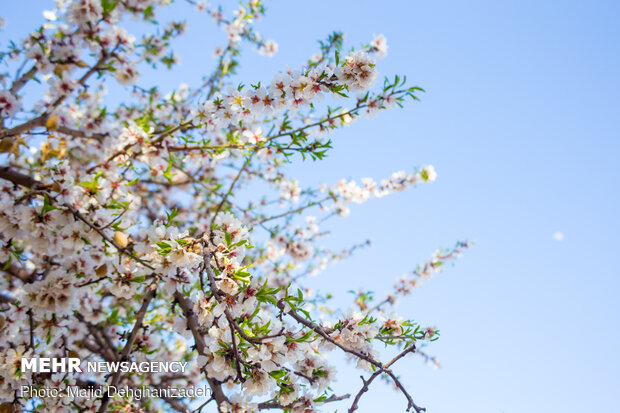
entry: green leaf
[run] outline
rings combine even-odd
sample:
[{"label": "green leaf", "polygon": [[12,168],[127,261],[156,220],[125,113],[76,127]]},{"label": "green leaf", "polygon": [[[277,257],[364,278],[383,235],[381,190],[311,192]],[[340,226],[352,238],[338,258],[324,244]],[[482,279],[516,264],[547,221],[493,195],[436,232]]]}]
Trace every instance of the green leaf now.
[{"label": "green leaf", "polygon": [[160,255],[166,255],[170,253],[172,248],[171,245],[166,242],[162,241],[156,243],[156,245],[161,249],[158,251]]},{"label": "green leaf", "polygon": [[243,271],[239,271],[233,274],[232,273],[232,277],[239,280],[243,282],[250,282],[251,280],[251,275],[249,272]]},{"label": "green leaf", "polygon": [[115,9],[117,4],[116,0],[101,0],[101,4],[104,12],[105,14],[109,14],[111,12]]},{"label": "green leaf", "polygon": [[50,204],[50,202],[49,198],[47,194],[44,194],[44,204],[41,210],[41,214],[45,214],[50,211],[58,209],[58,208]]},{"label": "green leaf", "polygon": [[244,239],[245,240],[238,241],[238,242],[231,245],[230,247],[237,247],[243,245],[248,241]]},{"label": "green leaf", "polygon": [[97,192],[98,194],[98,180],[100,176],[102,176],[103,172],[99,172],[94,176],[93,181],[83,181],[78,184],[86,188],[91,192],[96,194]]},{"label": "green leaf", "polygon": [[177,208],[175,207],[169,212],[171,213],[166,213],[167,218],[167,222],[166,227],[167,227],[173,224],[173,219],[179,215],[179,212]]},{"label": "green leaf", "polygon": [[287,375],[287,371],[285,370],[274,370],[276,371],[272,371],[268,374],[272,377],[277,380],[281,380],[282,378],[283,377]]},{"label": "green leaf", "polygon": [[9,255],[9,257],[6,263],[2,269],[4,270],[2,271],[4,271],[10,268],[12,261],[12,255]]},{"label": "green leaf", "polygon": [[145,281],[146,277],[145,275],[137,277],[136,277],[131,280],[132,282],[141,283]]}]

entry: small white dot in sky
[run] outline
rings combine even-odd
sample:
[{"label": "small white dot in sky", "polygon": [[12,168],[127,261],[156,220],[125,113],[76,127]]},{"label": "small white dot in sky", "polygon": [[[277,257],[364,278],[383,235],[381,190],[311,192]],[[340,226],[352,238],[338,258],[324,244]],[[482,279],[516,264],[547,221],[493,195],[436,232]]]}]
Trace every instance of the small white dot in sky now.
[{"label": "small white dot in sky", "polygon": [[564,239],[564,234],[562,232],[558,231],[553,234],[553,239],[556,241],[563,241]]}]

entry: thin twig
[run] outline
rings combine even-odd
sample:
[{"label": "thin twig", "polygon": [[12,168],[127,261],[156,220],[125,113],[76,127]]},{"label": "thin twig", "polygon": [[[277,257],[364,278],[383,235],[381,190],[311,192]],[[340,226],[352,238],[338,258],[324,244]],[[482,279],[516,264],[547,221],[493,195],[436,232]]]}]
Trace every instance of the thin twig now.
[{"label": "thin twig", "polygon": [[[150,285],[146,294],[143,299],[142,305],[135,316],[136,320],[134,326],[120,355],[120,360],[123,361],[127,360],[139,331],[142,327],[143,321],[150,303],[156,294],[157,286],[155,283]],[[106,411],[108,405],[111,399],[107,392],[102,398],[101,405],[97,413],[102,413]],[[117,370],[113,375],[109,387],[114,387],[119,383],[121,371]]]},{"label": "thin twig", "polygon": [[[414,344],[397,355],[396,357],[372,374],[368,380],[366,380],[361,376],[363,382],[363,386],[357,394],[353,401],[351,406],[347,412],[352,413],[358,408],[358,403],[363,394],[369,390],[369,387],[373,380],[381,374],[387,371],[387,369],[401,358],[410,352],[415,352],[416,348]],[[425,411],[424,407],[419,410],[416,409],[416,411]]]}]

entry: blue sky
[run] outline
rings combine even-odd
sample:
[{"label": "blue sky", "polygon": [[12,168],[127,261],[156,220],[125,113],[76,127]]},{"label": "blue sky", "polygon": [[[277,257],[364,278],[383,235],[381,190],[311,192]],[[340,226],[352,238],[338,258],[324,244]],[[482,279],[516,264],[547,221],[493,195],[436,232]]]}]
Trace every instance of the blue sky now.
[{"label": "blue sky", "polygon": [[[439,174],[435,183],[352,208],[350,218],[332,222],[332,244],[344,246],[371,237],[374,246],[313,281],[319,287],[327,280],[342,298],[350,288],[362,287],[382,293],[389,289],[395,278],[427,259],[435,248],[449,246],[466,237],[477,243],[456,265],[433,279],[397,308],[399,312],[441,329],[441,338],[427,350],[441,359],[442,367],[436,371],[413,357],[396,367],[418,402],[432,413],[474,412],[478,413],[620,411],[620,357],[617,350],[620,337],[619,271],[615,262],[620,252],[619,188],[620,156],[620,4],[612,1],[423,1],[319,1],[307,3],[280,0],[268,2],[267,17],[256,26],[265,37],[277,40],[281,51],[271,60],[247,50],[238,77],[246,83],[269,80],[277,70],[297,66],[318,49],[316,41],[336,29],[347,33],[347,48],[370,41],[373,33],[385,33],[390,47],[388,57],[378,64],[382,75],[406,74],[410,81],[426,89],[421,102],[382,114],[374,120],[362,120],[333,136],[335,148],[321,165],[306,163],[294,169],[302,184],[368,176],[379,179],[397,170],[433,163]],[[223,33],[191,16],[189,33],[177,43],[183,65],[174,72],[144,72],[144,84],[160,83],[165,91],[181,82],[195,83],[214,66],[210,54],[214,46],[224,43]],[[0,14],[7,17],[7,28],[0,38],[22,36],[42,20],[41,10],[52,7],[50,1],[36,0],[27,9],[10,1],[0,4]],[[359,412],[404,411],[404,399],[384,385],[376,385],[365,397]],[[344,367],[337,389],[354,391],[362,381]],[[187,8],[177,6],[161,19],[188,15]],[[561,243],[551,237],[558,230],[566,235]],[[349,403],[337,407],[343,412]]]}]

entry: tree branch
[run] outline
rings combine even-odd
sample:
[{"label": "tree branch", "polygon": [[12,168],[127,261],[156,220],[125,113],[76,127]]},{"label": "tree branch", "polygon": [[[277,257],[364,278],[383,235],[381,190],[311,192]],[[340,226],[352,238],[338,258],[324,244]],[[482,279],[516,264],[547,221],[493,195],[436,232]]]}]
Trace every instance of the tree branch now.
[{"label": "tree branch", "polygon": [[[407,411],[413,408],[419,413],[426,410],[417,406],[398,378],[390,370],[386,370],[382,363],[376,360],[371,357],[360,352],[342,345],[328,335],[322,327],[304,318],[291,309],[287,314],[303,325],[311,329],[324,338],[324,339],[338,347],[344,351],[366,361],[384,371],[391,377],[397,387],[398,387],[408,400],[408,406]],[[285,306],[283,302],[279,301],[277,306],[283,311],[285,310]]]},{"label": "tree branch", "polygon": [[43,183],[29,176],[7,166],[2,166],[0,169],[0,178],[11,182],[17,185],[23,186],[29,188],[40,187],[44,186]]},{"label": "tree branch", "polygon": [[36,65],[33,65],[28,71],[22,74],[12,85],[10,89],[11,94],[15,95],[26,83],[27,81],[33,77],[33,76],[37,71]]},{"label": "tree branch", "polygon": [[[133,344],[142,326],[144,318],[148,309],[150,303],[156,294],[157,286],[154,282],[149,287],[147,292],[143,299],[142,305],[136,314],[136,321],[133,328],[121,353],[120,357],[120,361],[126,361],[132,350]],[[106,391],[106,393],[102,398],[101,406],[97,412],[101,413],[105,412],[111,399]],[[118,369],[113,375],[110,383],[110,387],[114,387],[119,383],[121,373]]]},{"label": "tree branch", "polygon": [[35,273],[30,273],[22,268],[13,263],[12,263],[7,267],[7,262],[0,262],[0,268],[2,268],[4,272],[20,280],[25,284],[33,282],[35,279]]},{"label": "tree branch", "polygon": [[[414,352],[416,349],[415,345],[412,346],[399,353],[396,357],[372,374],[368,380],[366,380],[361,376],[363,382],[363,386],[357,394],[351,406],[347,412],[352,413],[358,408],[358,403],[360,399],[365,392],[369,390],[369,387],[373,380],[381,374],[387,371],[388,368],[400,359],[410,352]],[[416,412],[425,411],[425,408],[416,408]]]},{"label": "tree branch", "polygon": [[[52,111],[61,104],[70,93],[68,93],[59,97],[47,107],[44,113],[37,117],[29,120],[24,123],[7,130],[0,134],[2,137],[17,135],[31,130],[39,126],[44,126]],[[103,51],[100,59],[78,80],[77,84],[83,86],[88,78],[94,73],[99,70],[101,65],[107,60],[111,52]]]},{"label": "tree branch", "polygon": [[[258,410],[277,409],[289,409],[295,406],[294,402],[288,405],[283,405],[279,403],[271,402],[264,402],[258,404]],[[338,396],[332,395],[319,403],[327,403],[339,401],[344,400],[350,397],[350,394],[343,394],[345,395]]]},{"label": "tree branch", "polygon": [[[207,356],[205,343],[202,335],[199,330],[199,326],[197,318],[193,308],[194,306],[190,299],[183,294],[177,291],[176,290],[174,296],[182,310],[187,322],[189,328],[194,338],[196,349],[200,355]],[[212,390],[212,396],[215,400],[219,408],[223,403],[228,401],[222,390],[221,383],[207,376],[206,378]]]}]

